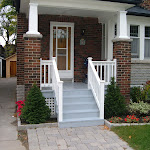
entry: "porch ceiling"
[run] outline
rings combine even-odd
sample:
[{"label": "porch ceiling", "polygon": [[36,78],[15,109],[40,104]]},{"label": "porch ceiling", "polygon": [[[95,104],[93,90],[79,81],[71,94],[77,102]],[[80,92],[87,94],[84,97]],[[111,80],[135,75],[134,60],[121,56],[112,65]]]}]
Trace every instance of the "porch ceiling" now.
[{"label": "porch ceiling", "polygon": [[20,12],[26,13],[28,17],[28,11],[29,3],[36,3],[39,5],[38,10],[39,14],[43,14],[62,15],[78,16],[87,17],[94,17],[99,18],[103,20],[106,20],[114,16],[114,14],[118,11],[123,11],[129,8],[135,6],[131,4],[127,4],[112,2],[105,1],[91,0],[41,0],[21,0],[21,3]]},{"label": "porch ceiling", "polygon": [[104,21],[108,20],[113,17],[116,13],[115,12],[111,12],[97,11],[89,10],[91,11],[87,10],[75,9],[64,8],[60,8],[46,7],[41,7],[40,5],[39,10],[39,14],[44,14],[59,15],[75,16],[86,17],[91,17],[98,18],[102,21]]}]

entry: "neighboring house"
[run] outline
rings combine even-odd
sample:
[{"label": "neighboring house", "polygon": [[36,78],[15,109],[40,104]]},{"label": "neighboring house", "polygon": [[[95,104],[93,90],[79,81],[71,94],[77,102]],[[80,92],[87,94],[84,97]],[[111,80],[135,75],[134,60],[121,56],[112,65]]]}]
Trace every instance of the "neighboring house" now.
[{"label": "neighboring house", "polygon": [[6,61],[6,78],[15,77],[17,72],[17,67],[16,63],[17,59],[17,55],[15,54],[14,54],[10,56],[5,59]]},{"label": "neighboring house", "polygon": [[[15,3],[18,13],[17,46],[17,100],[25,99],[24,98],[33,83],[36,83],[41,89],[46,99],[51,99],[52,96],[47,96],[50,91],[45,89],[52,89],[54,92],[56,101],[59,126],[63,127],[68,126],[78,126],[104,124],[104,85],[109,84],[111,76],[115,77],[118,85],[120,86],[121,92],[125,97],[127,102],[129,101],[130,95],[130,86],[141,85],[150,79],[149,73],[150,69],[150,16],[150,0],[121,0],[47,0],[25,0],[16,0]],[[88,88],[91,90],[77,90],[63,91],[63,82],[59,81],[84,82],[87,71],[88,69]],[[91,56],[94,59],[89,58],[88,68],[87,70],[86,59]]]}]

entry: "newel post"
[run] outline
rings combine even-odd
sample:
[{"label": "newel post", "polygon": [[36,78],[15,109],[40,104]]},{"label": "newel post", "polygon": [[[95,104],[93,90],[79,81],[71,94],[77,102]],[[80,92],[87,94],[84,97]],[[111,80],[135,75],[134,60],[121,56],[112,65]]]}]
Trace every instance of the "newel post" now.
[{"label": "newel post", "polygon": [[59,105],[58,103],[59,115],[59,122],[62,122],[63,120],[63,81],[59,81],[58,85],[59,89],[59,103],[58,101]]},{"label": "newel post", "polygon": [[90,61],[91,63],[93,58],[92,57],[88,57],[88,89],[90,89],[90,70],[91,72],[90,67]]},{"label": "newel post", "polygon": [[104,99],[105,95],[104,93],[105,89],[105,81],[101,81],[100,84],[100,93],[101,97],[100,104],[100,119],[104,119],[104,101],[105,97]]}]

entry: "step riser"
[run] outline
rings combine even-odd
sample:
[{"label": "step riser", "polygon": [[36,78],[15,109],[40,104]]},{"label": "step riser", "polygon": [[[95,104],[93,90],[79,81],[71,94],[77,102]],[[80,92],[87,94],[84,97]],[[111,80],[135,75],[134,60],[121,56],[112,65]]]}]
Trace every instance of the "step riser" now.
[{"label": "step riser", "polygon": [[75,110],[86,110],[90,109],[91,111],[91,109],[98,110],[98,106],[97,108],[96,104],[86,104],[80,105],[82,104],[74,105],[76,104],[72,105],[67,105],[66,107],[66,105],[62,108],[66,111]]},{"label": "step riser", "polygon": [[99,112],[85,112],[83,113],[74,113],[70,114],[72,113],[67,114],[63,114],[64,121],[66,119],[75,119],[82,118],[86,118],[91,117],[89,118],[94,117],[99,117]]},{"label": "step riser", "polygon": [[73,122],[69,122],[65,123],[67,122],[62,123],[64,122],[60,123],[59,124],[59,128],[63,128],[76,127],[84,127],[91,126],[104,125],[104,120],[93,120],[91,121],[87,121]]},{"label": "step riser", "polygon": [[65,103],[63,104],[68,103],[74,103],[87,102],[95,102],[94,98],[92,97],[77,97],[79,98],[73,97],[69,97],[71,98],[64,97],[63,102]]}]

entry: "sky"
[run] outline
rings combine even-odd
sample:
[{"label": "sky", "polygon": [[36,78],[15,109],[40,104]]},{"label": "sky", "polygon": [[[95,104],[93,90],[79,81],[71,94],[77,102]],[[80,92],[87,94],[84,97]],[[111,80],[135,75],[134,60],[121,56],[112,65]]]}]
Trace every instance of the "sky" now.
[{"label": "sky", "polygon": [[[4,47],[5,43],[4,39],[0,36],[0,45],[3,45]],[[3,0],[0,0],[0,4],[1,2]]]},{"label": "sky", "polygon": [[4,41],[3,37],[0,36],[0,45],[4,45],[3,46],[5,45],[5,41]]}]

